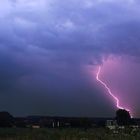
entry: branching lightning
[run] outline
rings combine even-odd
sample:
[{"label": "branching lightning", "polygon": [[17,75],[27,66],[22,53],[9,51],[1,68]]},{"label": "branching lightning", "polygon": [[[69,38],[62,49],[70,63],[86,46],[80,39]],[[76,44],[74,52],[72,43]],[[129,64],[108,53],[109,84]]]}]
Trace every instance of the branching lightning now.
[{"label": "branching lightning", "polygon": [[[130,112],[130,110],[121,106],[118,98],[113,94],[111,90],[105,82],[100,79],[101,66],[99,66],[96,76],[96,80],[102,84],[105,88],[111,97],[115,100],[116,104],[116,107],[119,109],[124,109],[129,112]],[[132,118],[132,115],[131,116]]]}]

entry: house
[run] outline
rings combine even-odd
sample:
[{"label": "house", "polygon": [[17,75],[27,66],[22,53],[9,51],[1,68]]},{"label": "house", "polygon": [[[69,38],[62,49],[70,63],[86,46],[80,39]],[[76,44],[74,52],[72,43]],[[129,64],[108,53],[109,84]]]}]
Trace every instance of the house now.
[{"label": "house", "polygon": [[37,129],[41,128],[40,127],[39,125],[32,125],[32,128]]},{"label": "house", "polygon": [[110,129],[111,130],[113,130],[117,128],[118,127],[117,122],[116,120],[107,120],[106,123],[106,127]]}]

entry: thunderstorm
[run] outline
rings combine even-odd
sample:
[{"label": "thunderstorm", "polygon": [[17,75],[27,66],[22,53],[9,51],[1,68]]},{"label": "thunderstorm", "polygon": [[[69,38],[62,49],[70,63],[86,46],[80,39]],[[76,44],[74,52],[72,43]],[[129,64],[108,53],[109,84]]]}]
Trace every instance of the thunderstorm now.
[{"label": "thunderstorm", "polygon": [[119,99],[114,95],[109,87],[105,82],[100,79],[101,67],[102,66],[99,66],[96,76],[96,80],[102,84],[104,86],[108,93],[113,99],[116,103],[116,107],[119,109],[124,109],[130,113],[130,114],[132,118],[132,113],[131,115],[130,110],[121,106],[120,103]]}]

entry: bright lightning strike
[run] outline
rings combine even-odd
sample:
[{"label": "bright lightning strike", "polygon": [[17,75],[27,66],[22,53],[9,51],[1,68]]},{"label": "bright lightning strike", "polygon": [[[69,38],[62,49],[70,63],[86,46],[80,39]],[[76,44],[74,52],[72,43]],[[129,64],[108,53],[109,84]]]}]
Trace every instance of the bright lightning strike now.
[{"label": "bright lightning strike", "polygon": [[[96,80],[102,84],[108,92],[110,96],[114,99],[116,103],[116,107],[119,109],[124,109],[129,112],[130,112],[130,110],[121,106],[118,98],[113,94],[111,90],[106,83],[101,80],[99,76],[100,76],[101,68],[101,66],[99,66],[96,76]],[[132,118],[132,115],[131,116]]]}]

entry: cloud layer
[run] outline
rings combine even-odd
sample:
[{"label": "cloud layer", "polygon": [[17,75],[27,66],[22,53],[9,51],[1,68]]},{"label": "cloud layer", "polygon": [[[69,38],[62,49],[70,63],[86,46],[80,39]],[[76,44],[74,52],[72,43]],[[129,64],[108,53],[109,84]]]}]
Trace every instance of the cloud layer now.
[{"label": "cloud layer", "polygon": [[[94,65],[101,64],[103,59],[104,59],[110,55],[121,56],[125,55],[138,57],[140,54],[140,48],[139,44],[140,36],[140,19],[139,15],[140,11],[140,4],[138,0],[75,0],[66,0],[68,1],[52,0],[6,0],[1,1],[0,10],[0,87],[0,92],[2,99],[8,100],[12,95],[13,101],[17,101],[25,98],[21,104],[21,109],[29,94],[30,94],[29,100],[27,100],[28,104],[33,103],[30,110],[33,110],[33,107],[37,101],[39,106],[44,106],[41,103],[45,96],[44,105],[47,106],[52,106],[52,103],[48,103],[50,98],[52,102],[54,97],[55,102],[58,102],[57,93],[63,102],[72,94],[71,101],[75,98],[78,98],[79,94],[74,96],[74,91],[66,91],[72,89],[78,90],[80,89],[84,90],[89,89],[89,85],[87,83],[88,79],[84,71],[88,65]],[[7,105],[3,105],[1,109],[5,108],[17,113],[19,109],[14,109],[16,104],[10,109],[12,102]],[[89,92],[96,92],[96,85],[94,85],[94,90],[88,91]],[[52,113],[50,108],[49,114],[55,114],[56,110]],[[81,102],[84,100],[85,96],[81,97]],[[55,91],[64,92],[60,94]],[[79,102],[79,108],[82,103]],[[65,95],[65,92],[70,93]],[[53,105],[56,106],[57,103]],[[24,111],[20,113],[25,113]],[[33,111],[28,111],[29,113]]]}]

